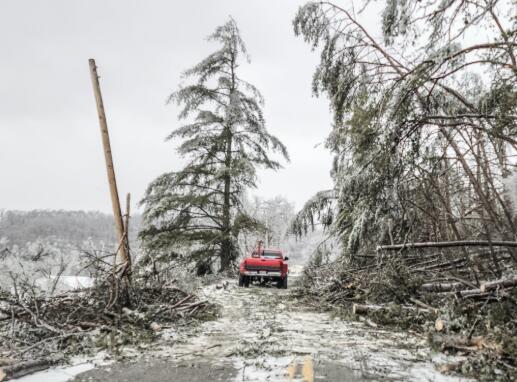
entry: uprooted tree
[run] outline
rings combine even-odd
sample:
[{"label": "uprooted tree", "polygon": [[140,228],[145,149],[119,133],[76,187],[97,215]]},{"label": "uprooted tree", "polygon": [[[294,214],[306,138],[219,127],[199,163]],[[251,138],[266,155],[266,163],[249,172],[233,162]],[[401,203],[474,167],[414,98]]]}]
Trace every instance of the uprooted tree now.
[{"label": "uprooted tree", "polygon": [[183,106],[179,119],[188,119],[188,123],[173,131],[168,140],[179,139],[183,140],[177,151],[190,161],[182,170],[163,174],[151,183],[142,202],[145,206],[144,225],[141,235],[145,247],[155,253],[161,253],[165,262],[178,257],[197,263],[200,272],[216,260],[220,260],[220,270],[227,270],[238,256],[237,237],[241,231],[256,228],[258,222],[245,213],[241,204],[241,197],[246,189],[255,187],[257,167],[276,170],[282,167],[278,161],[269,156],[273,152],[288,160],[287,150],[283,144],[266,130],[262,109],[263,101],[261,94],[255,87],[238,76],[239,63],[242,58],[247,59],[246,49],[234,20],[230,19],[226,24],[217,28],[208,39],[221,44],[221,48],[184,73],[184,77],[195,80],[171,95],[169,100]]}]

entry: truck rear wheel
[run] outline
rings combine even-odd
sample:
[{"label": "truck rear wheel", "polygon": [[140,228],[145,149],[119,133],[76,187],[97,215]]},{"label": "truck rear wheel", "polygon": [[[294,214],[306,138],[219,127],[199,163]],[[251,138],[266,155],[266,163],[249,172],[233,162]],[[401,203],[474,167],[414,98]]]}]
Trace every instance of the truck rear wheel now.
[{"label": "truck rear wheel", "polygon": [[243,287],[244,285],[245,276],[240,275],[239,278],[238,283],[239,287]]},{"label": "truck rear wheel", "polygon": [[287,289],[287,275],[286,277],[277,281],[277,288],[282,289]]}]

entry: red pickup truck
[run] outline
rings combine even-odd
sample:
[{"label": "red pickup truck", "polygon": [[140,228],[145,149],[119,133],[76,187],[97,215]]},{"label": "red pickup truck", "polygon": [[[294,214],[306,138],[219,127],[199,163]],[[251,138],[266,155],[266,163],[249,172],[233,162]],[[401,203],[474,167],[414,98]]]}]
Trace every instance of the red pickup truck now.
[{"label": "red pickup truck", "polygon": [[265,282],[275,282],[278,288],[287,289],[288,275],[288,265],[287,263],[288,257],[284,257],[282,251],[278,249],[263,249],[259,247],[252,252],[251,256],[243,260],[240,265],[239,278],[239,286],[244,287],[249,287],[250,282],[256,281]]}]

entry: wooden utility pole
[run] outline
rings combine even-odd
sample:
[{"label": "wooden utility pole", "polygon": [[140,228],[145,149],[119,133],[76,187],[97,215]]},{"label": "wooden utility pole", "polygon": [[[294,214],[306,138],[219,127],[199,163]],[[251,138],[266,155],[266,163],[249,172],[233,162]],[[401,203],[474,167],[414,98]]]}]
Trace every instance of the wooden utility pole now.
[{"label": "wooden utility pole", "polygon": [[100,126],[105,158],[107,172],[110,191],[114,218],[118,238],[119,242],[116,260],[116,264],[120,264],[125,263],[129,265],[129,258],[126,243],[127,239],[124,234],[124,224],[122,216],[115,174],[107,123],[100,87],[96,64],[94,59],[89,59],[89,64],[91,77],[96,103]]}]

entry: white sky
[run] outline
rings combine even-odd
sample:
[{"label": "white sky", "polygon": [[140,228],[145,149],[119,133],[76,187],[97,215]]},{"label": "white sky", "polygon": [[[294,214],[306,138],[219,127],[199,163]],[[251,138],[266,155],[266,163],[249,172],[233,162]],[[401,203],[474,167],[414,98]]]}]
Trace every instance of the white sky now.
[{"label": "white sky", "polygon": [[163,142],[166,135],[178,126],[176,106],[165,105],[166,98],[178,86],[181,72],[195,64],[216,47],[204,39],[231,14],[238,23],[252,60],[251,66],[242,66],[241,76],[258,87],[266,99],[265,113],[269,131],[278,136],[288,147],[292,162],[278,173],[261,171],[259,189],[250,192],[264,197],[283,195],[300,207],[315,192],[330,187],[331,155],[320,145],[330,130],[330,115],[327,100],[311,97],[311,78],[319,58],[301,38],[295,38],[292,28],[292,20],[301,1],[295,0],[274,1],[212,0],[199,1],[57,0],[50,1],[2,0],[0,7],[0,208],[25,210],[39,208],[111,211],[96,111],[88,69],[88,58],[95,58],[99,68],[121,198],[128,192],[132,192],[134,204],[141,198],[148,183],[163,172],[179,168],[180,162],[174,150],[175,144]]}]

